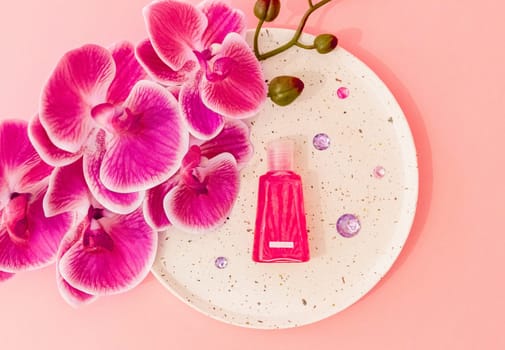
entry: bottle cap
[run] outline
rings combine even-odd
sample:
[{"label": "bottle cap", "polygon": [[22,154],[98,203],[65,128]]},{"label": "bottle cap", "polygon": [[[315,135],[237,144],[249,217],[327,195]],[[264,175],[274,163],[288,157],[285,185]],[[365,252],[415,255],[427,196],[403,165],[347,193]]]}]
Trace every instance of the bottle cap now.
[{"label": "bottle cap", "polygon": [[268,171],[277,171],[279,170],[283,171],[293,171],[294,155],[294,142],[291,140],[278,140],[272,142],[267,145],[267,153]]}]

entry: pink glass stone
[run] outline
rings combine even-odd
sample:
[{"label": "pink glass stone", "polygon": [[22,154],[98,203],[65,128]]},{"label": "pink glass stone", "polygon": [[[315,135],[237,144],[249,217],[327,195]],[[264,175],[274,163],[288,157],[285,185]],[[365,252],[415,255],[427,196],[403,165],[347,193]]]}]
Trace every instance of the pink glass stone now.
[{"label": "pink glass stone", "polygon": [[227,267],[228,265],[228,259],[225,257],[220,256],[222,257],[217,257],[215,261],[215,266],[220,269],[223,269]]},{"label": "pink glass stone", "polygon": [[386,172],[384,167],[380,166],[378,166],[373,169],[373,176],[376,178],[380,179],[384,177]]},{"label": "pink glass stone", "polygon": [[327,134],[323,133],[318,133],[320,134],[316,134],[313,139],[313,146],[318,150],[325,150],[329,148],[331,142],[329,137]]},{"label": "pink glass stone", "polygon": [[340,87],[337,91],[337,95],[340,99],[344,99],[348,97],[350,93],[349,89],[346,87]]},{"label": "pink glass stone", "polygon": [[344,237],[349,238],[354,236],[360,231],[361,227],[360,221],[355,215],[351,214],[343,214],[338,220],[336,226],[339,233]]}]

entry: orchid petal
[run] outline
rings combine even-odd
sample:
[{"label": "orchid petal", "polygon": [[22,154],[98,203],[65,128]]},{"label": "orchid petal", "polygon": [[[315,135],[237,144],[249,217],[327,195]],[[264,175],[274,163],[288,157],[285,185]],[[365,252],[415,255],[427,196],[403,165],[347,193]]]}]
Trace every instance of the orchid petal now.
[{"label": "orchid petal", "polygon": [[100,296],[120,293],[132,289],[146,277],[154,261],[157,243],[157,233],[147,225],[142,214],[143,210],[139,209],[129,215],[106,215],[98,220],[93,219],[84,225],[79,225],[79,234],[81,238],[72,245],[62,256],[59,262],[59,267],[62,277],[73,287],[86,293]]},{"label": "orchid petal", "polygon": [[235,33],[230,33],[226,37],[219,53],[216,57],[214,64],[219,66],[213,69],[220,71],[226,71],[222,78],[208,79],[204,79],[201,84],[201,96],[204,103],[208,108],[224,116],[235,118],[245,118],[250,117],[257,113],[265,100],[267,95],[267,91],[261,67],[258,61],[244,39],[239,35]]},{"label": "orchid petal", "polygon": [[197,138],[204,140],[210,139],[216,136],[221,130],[224,124],[224,120],[221,115],[206,107],[200,96],[199,81],[195,79],[191,84],[187,84],[182,87],[179,96],[179,102],[181,107],[181,111],[191,134]]},{"label": "orchid petal", "polygon": [[82,155],[82,149],[75,153],[68,152],[58,148],[51,142],[40,122],[38,115],[36,115],[30,122],[28,126],[28,133],[30,141],[43,161],[53,166],[65,166],[79,159]]},{"label": "orchid petal", "polygon": [[197,145],[192,145],[188,150],[188,151],[185,155],[182,161],[181,169],[184,170],[192,169],[198,166],[201,162],[201,158],[202,156],[200,147]]},{"label": "orchid petal", "polygon": [[168,66],[161,60],[148,39],[146,39],[138,44],[136,48],[136,55],[139,62],[150,75],[158,82],[165,85],[169,85],[180,84],[190,79],[191,74],[195,71],[197,65],[195,61],[187,61],[180,70],[175,71]]},{"label": "orchid petal", "polygon": [[38,158],[37,154],[31,145],[28,138],[27,131],[27,122],[19,120],[6,120],[0,122],[0,167],[9,171],[25,166],[29,166],[34,160],[34,158]]},{"label": "orchid petal", "polygon": [[183,125],[182,119],[178,110],[177,102],[171,93],[155,83],[147,81],[142,81],[135,86],[125,104],[125,114],[118,118],[116,125],[117,131],[104,156],[102,166],[100,170],[100,179],[108,189],[122,193],[140,191],[154,187],[170,178],[179,168],[182,158],[188,147],[189,136]]},{"label": "orchid petal", "polygon": [[208,24],[205,15],[194,6],[183,2],[168,0],[170,1],[160,1],[154,2],[144,8],[144,15],[150,39],[155,50],[158,54],[162,61],[166,63],[170,68],[177,71],[181,69],[187,61],[198,61],[193,51],[201,49],[200,40]]},{"label": "orchid petal", "polygon": [[200,4],[199,7],[206,16],[208,20],[208,25],[203,35],[202,40],[204,47],[209,47],[213,44],[221,44],[224,40],[227,34],[233,32],[237,33],[241,35],[245,35],[245,17],[242,11],[233,8],[221,1],[216,1],[212,0],[210,1],[206,1]]},{"label": "orchid petal", "polygon": [[57,284],[60,294],[67,303],[74,307],[77,307],[81,305],[88,304],[96,300],[98,297],[94,295],[84,292],[72,286],[58,273],[57,278]]},{"label": "orchid petal", "polygon": [[2,173],[7,186],[11,192],[35,192],[41,189],[41,182],[49,176],[53,168],[42,161],[28,139],[27,126],[27,121],[6,120],[0,123],[0,177]]},{"label": "orchid petal", "polygon": [[250,129],[245,123],[239,120],[228,120],[225,124],[223,130],[214,138],[201,144],[200,148],[203,156],[207,158],[212,158],[223,152],[231,153],[237,161],[237,166],[239,170],[243,168],[251,158],[253,154],[253,147],[250,141]]},{"label": "orchid petal", "polygon": [[176,175],[163,183],[147,191],[145,200],[143,204],[143,211],[146,222],[153,228],[158,231],[162,231],[166,229],[171,225],[165,213],[163,206],[163,202],[164,198],[169,191],[177,185],[179,181],[179,177]]},{"label": "orchid petal", "polygon": [[3,170],[0,166],[0,212],[9,201],[12,194],[12,193],[8,187],[8,185],[6,181],[7,180],[3,178],[4,175],[2,174]]},{"label": "orchid petal", "polygon": [[42,203],[42,192],[26,207],[25,216],[21,213],[9,213],[4,210],[3,214],[4,220],[9,219],[4,216],[17,215],[18,222],[10,226],[15,228],[15,230],[10,230],[2,225],[0,228],[0,270],[11,273],[36,269],[47,265],[54,262],[59,244],[64,235],[69,229],[73,221],[73,216],[69,214],[61,214],[50,218],[46,218],[43,212]]},{"label": "orchid petal", "polygon": [[86,140],[92,127],[92,119],[89,113],[93,107],[104,102],[106,98],[108,88],[113,80],[116,72],[114,62],[111,55],[106,49],[96,45],[87,45],[69,52],[61,59],[52,74],[43,91],[42,96],[40,115],[40,121],[50,139],[55,146],[69,152],[74,153],[78,152]]},{"label": "orchid petal", "polygon": [[82,208],[86,210],[89,205],[89,197],[88,190],[83,173],[83,163],[81,159],[69,165],[55,169],[51,175],[48,188],[43,200],[44,211],[46,216],[53,216],[62,213],[76,210]]},{"label": "orchid petal", "polygon": [[116,68],[116,75],[109,88],[106,101],[112,105],[123,103],[127,98],[134,85],[139,81],[146,78],[147,74],[137,60],[135,56],[135,50],[132,44],[128,42],[122,42],[113,46],[111,52]]},{"label": "orchid petal", "polygon": [[179,98],[181,88],[180,86],[170,86],[166,88],[174,97],[177,101]]},{"label": "orchid petal", "polygon": [[223,153],[193,169],[188,175],[188,181],[182,182],[171,190],[166,196],[164,202],[165,211],[169,220],[175,227],[184,231],[198,233],[214,229],[223,224],[229,214],[238,195],[239,183],[239,175],[235,160],[230,153]]},{"label": "orchid petal", "polygon": [[0,282],[5,281],[13,277],[14,275],[14,274],[1,271],[0,272]]},{"label": "orchid petal", "polygon": [[[103,206],[107,209],[115,213],[122,214],[130,213],[140,206],[145,194],[144,192],[118,193],[110,190],[104,186],[99,176],[101,167],[103,167],[103,160],[106,153],[106,132],[100,129],[91,139],[95,142],[89,142],[83,157],[83,164],[84,178],[93,197]],[[130,166],[127,163],[122,166]]]},{"label": "orchid petal", "polygon": [[[57,262],[56,266],[57,278],[57,284],[60,294],[67,303],[74,307],[89,303],[97,299],[97,296],[86,293],[70,285],[62,276],[59,270],[59,265]],[[63,239],[60,245],[58,252],[58,262],[64,254],[76,243],[79,238],[78,233],[82,231],[82,227],[77,226],[69,232]],[[84,225],[84,222],[81,222],[80,225]]]}]

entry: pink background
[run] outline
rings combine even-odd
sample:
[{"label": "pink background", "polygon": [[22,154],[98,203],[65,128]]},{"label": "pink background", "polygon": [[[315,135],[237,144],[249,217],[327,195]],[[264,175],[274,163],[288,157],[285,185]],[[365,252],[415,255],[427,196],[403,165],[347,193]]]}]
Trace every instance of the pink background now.
[{"label": "pink background", "polygon": [[[417,216],[407,244],[389,274],[363,299],[342,313],[310,326],[282,331],[255,331],[227,325],[206,317],[180,302],[150,276],[134,291],[120,296],[104,298],[89,306],[76,310],[66,305],[57,293],[53,267],[19,275],[0,286],[0,349],[197,349],[344,349],[505,349],[505,271],[503,226],[499,220],[505,213],[504,159],[505,139],[505,3],[498,0],[432,0],[416,1],[394,0],[335,0],[325,11],[311,18],[308,29],[313,32],[336,32],[342,45],[372,67],[390,88],[403,108],[411,126],[419,154],[420,176],[420,197]],[[90,41],[105,45],[123,38],[138,42],[145,34],[141,9],[150,0],[26,0],[4,2],[0,14],[1,65],[0,70],[0,118],[30,118],[36,111],[40,89],[56,61],[65,51]],[[306,6],[306,0],[283,0],[284,8],[276,26],[294,27]],[[245,10],[251,27],[255,23],[252,14],[253,1],[235,0],[231,3]]]}]

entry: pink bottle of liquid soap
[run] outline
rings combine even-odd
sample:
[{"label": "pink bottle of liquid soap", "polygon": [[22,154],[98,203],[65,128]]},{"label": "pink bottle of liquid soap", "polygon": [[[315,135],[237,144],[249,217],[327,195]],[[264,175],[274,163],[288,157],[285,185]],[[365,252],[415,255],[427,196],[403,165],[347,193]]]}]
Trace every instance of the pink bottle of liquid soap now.
[{"label": "pink bottle of liquid soap", "polygon": [[304,262],[309,260],[310,256],[306,225],[301,177],[293,171],[294,145],[292,141],[281,140],[269,144],[267,148],[268,172],[260,177],[259,184],[258,203],[254,237],[253,260],[257,262]]}]

